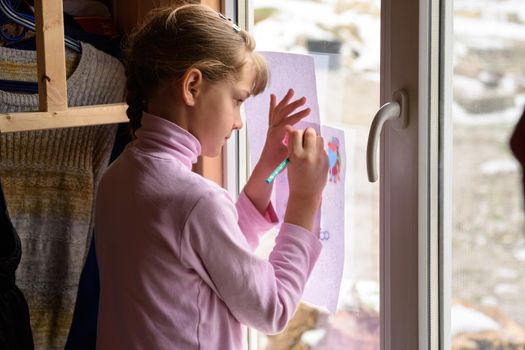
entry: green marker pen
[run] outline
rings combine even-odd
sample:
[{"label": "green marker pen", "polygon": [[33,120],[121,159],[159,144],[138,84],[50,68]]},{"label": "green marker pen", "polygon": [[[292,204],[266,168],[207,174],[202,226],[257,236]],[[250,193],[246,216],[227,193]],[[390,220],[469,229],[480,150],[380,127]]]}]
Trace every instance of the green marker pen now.
[{"label": "green marker pen", "polygon": [[289,160],[287,157],[283,162],[279,164],[276,168],[269,176],[265,181],[268,184],[270,184],[281,171],[285,168],[289,161]]}]

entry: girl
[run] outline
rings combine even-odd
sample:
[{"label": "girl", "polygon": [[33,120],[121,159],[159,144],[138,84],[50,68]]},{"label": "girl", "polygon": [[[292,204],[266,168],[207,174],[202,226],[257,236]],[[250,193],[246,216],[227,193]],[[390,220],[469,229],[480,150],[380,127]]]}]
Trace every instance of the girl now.
[{"label": "girl", "polygon": [[[96,247],[101,287],[97,340],[98,349],[240,349],[242,345],[241,323],[268,333],[276,333],[282,330],[293,315],[321,247],[317,234],[312,232],[313,221],[327,179],[328,163],[322,140],[313,129],[295,130],[290,126],[309,114],[309,109],[297,110],[307,102],[303,98],[292,101],[293,90],[278,102],[272,94],[269,111],[269,130],[262,155],[236,204],[221,187],[190,171],[199,155],[216,156],[233,131],[242,127],[239,108],[245,99],[262,91],[267,83],[266,63],[254,50],[253,39],[218,13],[202,5],[185,5],[175,9],[166,9],[155,11],[130,40],[126,67],[128,115],[136,138],[106,172],[98,189],[96,212]],[[290,193],[285,218],[269,260],[259,258],[253,252],[258,243],[258,235],[267,231],[275,224],[276,218],[270,199],[271,187],[263,181],[287,155],[290,159],[288,170]],[[281,143],[288,133],[288,147]]]}]

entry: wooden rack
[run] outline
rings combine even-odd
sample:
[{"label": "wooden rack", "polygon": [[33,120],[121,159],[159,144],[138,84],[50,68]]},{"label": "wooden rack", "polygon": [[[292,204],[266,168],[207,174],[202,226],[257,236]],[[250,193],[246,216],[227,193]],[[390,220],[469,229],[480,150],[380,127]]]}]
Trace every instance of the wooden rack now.
[{"label": "wooden rack", "polygon": [[64,37],[63,8],[62,0],[37,0],[35,4],[35,17],[37,52],[37,62],[39,102],[39,112],[25,113],[0,113],[0,133],[82,126],[101,124],[121,123],[128,121],[125,112],[126,104],[88,106],[84,107],[68,108],[67,95]]}]

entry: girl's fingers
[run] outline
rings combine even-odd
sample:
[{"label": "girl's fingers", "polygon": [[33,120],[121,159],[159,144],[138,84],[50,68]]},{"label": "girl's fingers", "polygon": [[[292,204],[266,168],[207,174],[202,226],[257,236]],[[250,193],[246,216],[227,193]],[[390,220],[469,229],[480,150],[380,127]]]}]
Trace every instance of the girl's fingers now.
[{"label": "girl's fingers", "polygon": [[312,128],[308,128],[304,131],[303,142],[303,146],[305,150],[311,150],[315,149],[317,142],[317,135],[316,131]]},{"label": "girl's fingers", "polygon": [[276,101],[276,96],[273,94],[271,94],[270,97],[269,117],[269,124],[270,126],[274,124],[274,112]]},{"label": "girl's fingers", "polygon": [[319,150],[324,150],[324,140],[322,136],[317,136],[317,146]]},{"label": "girl's fingers", "polygon": [[283,117],[280,118],[284,118],[298,108],[302,106],[306,103],[306,99],[307,98],[303,97],[301,98],[296,100],[282,107],[283,108],[279,110],[279,115]]},{"label": "girl's fingers", "polygon": [[289,154],[293,153],[298,154],[298,153],[302,153],[301,151],[303,147],[303,135],[304,131],[300,129],[294,129],[290,126],[286,126],[288,134],[289,135],[288,140]]},{"label": "girl's fingers", "polygon": [[275,108],[276,113],[277,112],[284,106],[288,104],[294,93],[293,89],[289,89],[287,93],[283,98],[277,105]]},{"label": "girl's fingers", "polygon": [[324,141],[323,137],[322,136],[318,136],[317,139],[317,146],[319,154],[321,154],[323,159],[322,160],[322,164],[324,168],[328,169],[329,164],[328,155],[325,150]]},{"label": "girl's fingers", "polygon": [[294,125],[302,119],[309,115],[311,111],[311,109],[310,108],[306,108],[292,115],[291,115],[284,120],[285,125]]}]

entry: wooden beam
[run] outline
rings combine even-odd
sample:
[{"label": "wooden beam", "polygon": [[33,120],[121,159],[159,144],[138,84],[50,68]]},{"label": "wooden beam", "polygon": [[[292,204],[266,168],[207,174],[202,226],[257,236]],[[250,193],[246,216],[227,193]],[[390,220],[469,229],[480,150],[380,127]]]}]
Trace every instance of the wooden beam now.
[{"label": "wooden beam", "polygon": [[35,18],[38,76],[39,104],[39,111],[46,112],[62,111],[67,109],[67,93],[65,59],[64,32],[62,0],[37,0],[35,3]]},{"label": "wooden beam", "polygon": [[78,107],[72,107],[63,111],[48,112],[8,113],[0,113],[0,133],[17,132],[24,131],[63,128],[107,124],[121,123],[129,121],[126,114],[127,105],[123,103],[113,104],[97,105]]}]

